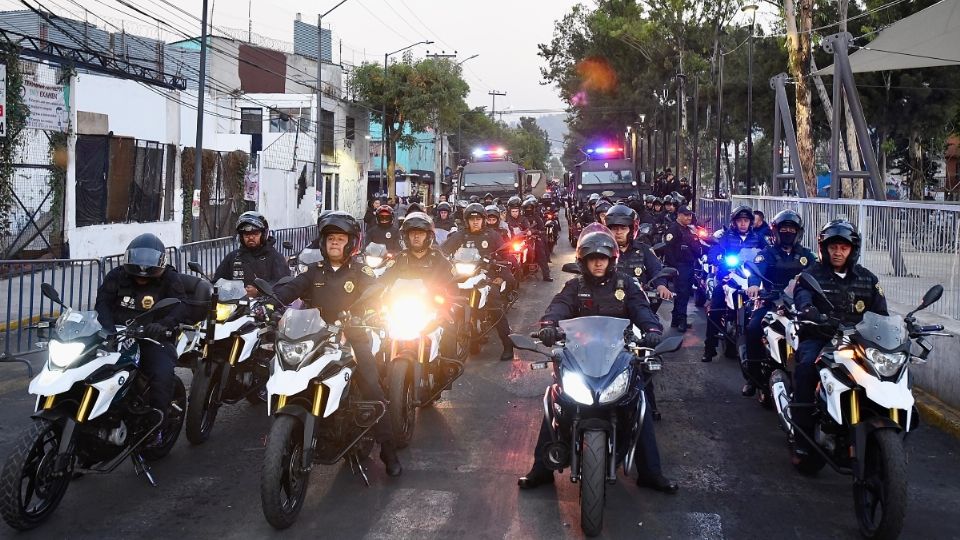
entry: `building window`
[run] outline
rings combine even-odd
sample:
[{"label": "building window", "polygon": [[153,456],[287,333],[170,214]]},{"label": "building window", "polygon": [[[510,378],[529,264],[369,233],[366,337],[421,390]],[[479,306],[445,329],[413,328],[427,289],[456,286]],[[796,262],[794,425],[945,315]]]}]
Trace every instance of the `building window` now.
[{"label": "building window", "polygon": [[308,106],[307,108],[289,108],[271,109],[270,114],[270,132],[275,133],[283,133],[300,131],[303,132],[310,132],[310,116],[311,110]]},{"label": "building window", "polygon": [[262,134],[262,127],[263,115],[262,108],[241,108],[241,125],[240,130],[241,134]]},{"label": "building window", "polygon": [[355,140],[355,118],[347,116],[346,120],[345,139],[351,141]]},{"label": "building window", "polygon": [[322,113],[321,120],[321,124],[323,128],[321,145],[322,154],[330,156],[334,155],[334,131],[336,127],[335,122],[335,117],[334,112],[321,109]]},{"label": "building window", "polygon": [[335,210],[339,208],[339,174],[323,174],[323,210]]}]

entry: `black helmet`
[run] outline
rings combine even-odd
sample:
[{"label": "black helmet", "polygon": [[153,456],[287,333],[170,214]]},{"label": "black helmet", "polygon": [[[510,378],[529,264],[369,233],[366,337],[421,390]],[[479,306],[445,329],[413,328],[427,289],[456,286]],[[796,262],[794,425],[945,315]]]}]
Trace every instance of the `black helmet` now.
[{"label": "black helmet", "polygon": [[[344,251],[347,258],[354,256],[359,252],[361,241],[361,233],[360,226],[356,219],[351,215],[342,211],[332,211],[321,219],[318,224],[319,236],[319,249],[325,260],[328,259],[325,242],[327,234],[336,233],[343,233],[348,235],[349,239]],[[389,209],[389,205],[380,206],[381,210],[385,206]],[[392,216],[392,209],[390,213]]]},{"label": "black helmet", "polygon": [[437,212],[443,211],[452,212],[452,207],[449,202],[444,201],[439,203],[438,203],[435,208]]},{"label": "black helmet", "polygon": [[165,247],[162,241],[156,235],[146,233],[138,236],[130,242],[124,254],[122,266],[125,273],[132,276],[147,278],[158,278],[164,273],[166,260]]},{"label": "black helmet", "polygon": [[604,199],[597,202],[595,206],[595,212],[598,218],[602,215],[606,214],[607,211],[613,206],[610,202]]},{"label": "black helmet", "polygon": [[672,205],[677,206],[678,202],[676,198],[672,195],[668,195],[663,198],[663,205]]},{"label": "black helmet", "polygon": [[784,224],[792,224],[798,229],[797,234],[792,245],[797,245],[803,234],[803,219],[798,213],[790,209],[786,209],[778,213],[771,222],[770,225],[777,244],[781,244],[781,239],[779,233],[779,227]]},{"label": "black helmet", "polygon": [[829,256],[827,248],[830,244],[842,241],[848,242],[853,246],[845,267],[850,268],[857,263],[860,252],[861,238],[855,226],[845,219],[838,219],[830,222],[821,229],[818,239],[820,260],[824,264],[829,264]]},{"label": "black helmet", "polygon": [[651,194],[647,194],[649,195],[644,196],[644,202],[648,204],[652,204],[656,201],[657,197]]},{"label": "black helmet", "polygon": [[411,202],[407,209],[406,215],[408,216],[412,213],[421,213],[424,211],[420,203],[416,202]]},{"label": "black helmet", "polygon": [[492,193],[488,192],[484,195],[483,199],[493,199],[494,197]]},{"label": "black helmet", "polygon": [[412,213],[408,213],[400,227],[400,230],[404,240],[409,247],[410,243],[408,236],[409,231],[420,230],[428,233],[427,247],[431,246],[435,239],[435,229],[433,221],[427,214],[421,211],[417,211]]},{"label": "black helmet", "polygon": [[477,203],[481,200],[480,199],[478,195],[471,195],[469,198],[469,202],[472,203]]},{"label": "black helmet", "polygon": [[754,217],[753,212],[750,206],[746,205],[739,205],[733,209],[730,215],[730,222],[732,223],[738,219],[738,218],[745,217],[751,220],[751,224]]},{"label": "black helmet", "polygon": [[[394,217],[394,211],[392,207],[388,205],[382,205],[378,207],[375,213],[378,225],[379,223],[388,224],[388,223],[392,224]],[[381,219],[385,217],[388,219]]]},{"label": "black helmet", "polygon": [[588,203],[592,204],[596,204],[600,199],[601,198],[599,194],[595,193],[592,193],[588,198]]},{"label": "black helmet", "polygon": [[612,234],[604,226],[603,230],[593,230],[581,235],[577,242],[576,253],[576,259],[583,276],[588,278],[592,277],[586,266],[586,259],[591,256],[596,255],[604,256],[611,259],[604,277],[608,277],[615,271],[615,262],[619,253],[619,248]]},{"label": "black helmet", "polygon": [[490,216],[496,217],[499,221],[500,217],[500,212],[499,208],[495,205],[492,204],[484,207],[485,217],[492,217]]},{"label": "black helmet", "polygon": [[537,203],[535,199],[528,199],[522,202],[522,209],[526,212],[531,212],[536,209]]},{"label": "black helmet", "polygon": [[608,228],[616,225],[630,227],[628,239],[632,239],[635,229],[637,219],[638,219],[636,211],[625,205],[621,204],[617,204],[612,206],[606,213],[605,222]]},{"label": "black helmet", "polygon": [[664,203],[664,202],[663,198],[659,197],[655,197],[653,202],[654,202],[655,205],[661,205],[661,207]]},{"label": "black helmet", "polygon": [[519,196],[515,195],[509,198],[507,202],[507,207],[512,209],[513,208],[519,208],[522,206],[523,202]]},{"label": "black helmet", "polygon": [[463,219],[466,220],[473,216],[484,217],[484,208],[481,204],[477,203],[472,203],[467,205],[463,212]]},{"label": "black helmet", "polygon": [[263,232],[265,237],[269,228],[267,220],[263,215],[255,211],[248,211],[241,214],[238,219],[235,229],[238,234],[242,232],[250,232],[256,230]]}]

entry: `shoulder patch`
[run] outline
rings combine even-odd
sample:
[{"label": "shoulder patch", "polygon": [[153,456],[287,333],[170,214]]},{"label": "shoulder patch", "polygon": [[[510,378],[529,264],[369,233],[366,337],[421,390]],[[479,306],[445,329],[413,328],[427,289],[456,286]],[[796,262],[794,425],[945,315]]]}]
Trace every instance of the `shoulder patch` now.
[{"label": "shoulder patch", "polygon": [[364,265],[362,268],[362,272],[367,275],[373,277],[375,276],[373,269],[371,267]]},{"label": "shoulder patch", "polygon": [[671,241],[674,237],[675,236],[671,233],[668,233],[665,237],[666,241]]},{"label": "shoulder patch", "polygon": [[391,259],[392,260],[387,261],[386,266],[388,269],[395,265],[396,261]]},{"label": "shoulder patch", "polygon": [[[756,257],[754,262],[757,263],[761,263],[764,259],[763,255],[762,254],[758,254]],[[801,262],[804,264],[805,264],[804,260],[802,258]]]},{"label": "shoulder patch", "polygon": [[879,295],[883,296],[883,290],[879,283],[876,284],[876,288],[877,290]]}]

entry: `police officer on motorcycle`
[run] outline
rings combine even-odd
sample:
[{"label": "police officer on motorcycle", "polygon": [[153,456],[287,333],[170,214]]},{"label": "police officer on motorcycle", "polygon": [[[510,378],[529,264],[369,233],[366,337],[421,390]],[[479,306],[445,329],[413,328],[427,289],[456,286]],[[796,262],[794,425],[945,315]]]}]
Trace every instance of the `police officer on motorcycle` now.
[{"label": "police officer on motorcycle", "polygon": [[485,226],[500,235],[504,243],[510,239],[510,232],[506,224],[501,222],[500,208],[495,205],[489,205],[484,208],[485,216]]},{"label": "police officer on motorcycle", "polygon": [[[739,205],[730,213],[730,225],[717,240],[716,244],[711,248],[708,257],[709,262],[718,268],[716,275],[717,285],[714,289],[710,299],[703,357],[701,362],[711,362],[716,353],[720,334],[722,330],[723,315],[727,308],[724,292],[721,283],[730,270],[725,267],[725,257],[732,254],[737,254],[743,249],[763,249],[766,245],[765,241],[754,233],[751,227],[753,216],[752,209],[746,205]],[[729,358],[737,358],[737,352],[731,347],[725,347],[725,355]]]},{"label": "police officer on motorcycle", "polygon": [[677,221],[672,223],[664,236],[664,261],[666,265],[677,269],[678,273],[675,283],[676,294],[674,298],[674,306],[671,316],[671,326],[685,332],[689,326],[687,319],[687,306],[691,292],[694,267],[701,255],[702,251],[699,239],[690,226],[693,219],[693,212],[682,206],[677,212]]},{"label": "police officer on motorcycle", "polygon": [[[771,223],[773,243],[757,255],[754,262],[760,273],[751,273],[748,279],[748,297],[754,299],[758,298],[762,279],[769,293],[782,293],[793,278],[816,263],[816,257],[812,251],[800,244],[800,240],[803,234],[803,219],[796,211],[787,209],[777,214]],[[742,395],[749,397],[755,394],[761,371],[760,366],[766,354],[762,343],[763,331],[763,318],[770,311],[770,306],[765,304],[755,309],[745,330],[746,346],[746,356],[743,366],[746,383],[742,390]]]},{"label": "police officer on motorcycle", "polygon": [[[364,291],[374,283],[373,271],[352,259],[359,253],[361,237],[360,226],[354,217],[344,212],[334,211],[326,215],[319,225],[320,249],[324,259],[289,282],[275,288],[276,296],[287,305],[299,297],[309,306],[319,309],[324,320],[331,322],[338,320],[341,313],[351,308]],[[361,393],[366,399],[386,402],[372,350],[371,340],[363,329],[348,326],[345,330],[345,335],[353,350],[357,363],[358,382]],[[394,431],[387,414],[373,427],[375,439],[381,444],[380,457],[384,464],[388,475],[397,476],[402,473],[394,442]]]},{"label": "police officer on motorcycle", "polygon": [[578,223],[582,228],[589,224],[597,221],[595,210],[596,205],[601,199],[600,194],[594,193],[588,197],[586,206],[582,208],[577,218]]},{"label": "police officer on motorcycle", "polygon": [[251,211],[240,214],[235,229],[241,246],[227,255],[217,268],[213,278],[214,283],[220,279],[244,281],[248,297],[258,297],[260,293],[253,284],[254,278],[260,278],[272,283],[290,274],[290,270],[285,259],[274,247],[276,240],[269,236],[269,227],[266,218],[258,212]]},{"label": "police officer on motorcycle", "polygon": [[[799,282],[794,293],[794,304],[801,320],[813,323],[801,325],[799,346],[795,354],[796,362],[794,372],[794,403],[812,405],[793,408],[793,419],[808,435],[812,435],[814,423],[812,408],[819,376],[815,362],[822,348],[828,344],[834,333],[835,324],[853,325],[859,323],[867,311],[887,316],[887,303],[877,277],[858,263],[861,247],[861,238],[855,226],[846,220],[839,219],[830,222],[821,229],[818,240],[820,260],[808,272],[818,283],[833,306],[833,310],[812,291]],[[803,436],[797,436],[794,445],[795,460],[801,460],[812,451]]]},{"label": "police officer on motorcycle", "polygon": [[[445,243],[441,246],[441,250],[448,256],[452,255],[460,248],[468,245],[477,249],[480,255],[485,258],[493,258],[499,255],[499,251],[503,244],[502,237],[488,228],[484,227],[484,208],[478,203],[472,203],[465,208],[463,213],[466,224],[466,230],[459,230],[449,235]],[[513,346],[509,337],[510,331],[509,323],[505,311],[506,300],[496,294],[492,294],[489,299],[491,308],[499,309],[500,313],[495,326],[503,348],[500,360],[505,361],[513,359]],[[517,287],[512,274],[503,267],[499,271],[491,270],[490,275],[494,286],[499,287],[502,282],[506,281],[508,290]]]},{"label": "police officer on motorcycle", "polygon": [[[131,241],[125,250],[122,265],[108,272],[97,291],[95,306],[99,322],[107,333],[112,333],[117,325],[121,325],[147,311],[161,300],[169,298],[180,299],[181,303],[160,314],[144,327],[144,336],[156,342],[140,340],[140,367],[150,385],[149,405],[166,415],[173,399],[175,373],[174,368],[177,356],[171,335],[178,325],[186,321],[187,307],[183,302],[186,298],[185,289],[174,268],[166,264],[165,246],[161,240],[153,234],[146,233],[138,236]],[[162,446],[161,434],[163,430],[158,430],[156,438],[149,446]]]},{"label": "police officer on motorcycle", "polygon": [[[566,282],[562,290],[554,297],[541,320],[540,338],[544,345],[551,346],[558,340],[559,332],[558,325],[561,320],[585,316],[608,316],[628,319],[644,332],[643,346],[653,347],[660,343],[662,330],[658,317],[651,310],[644,294],[633,278],[616,271],[616,261],[619,251],[615,240],[609,232],[596,231],[585,234],[578,240],[576,256],[581,275]],[[654,430],[651,410],[648,409],[642,424],[637,463],[637,485],[673,494],[678,488],[677,483],[663,476]],[[544,451],[551,438],[550,429],[544,416],[534,454],[534,463],[530,471],[518,480],[520,489],[530,489],[555,482],[553,472],[544,465]]]},{"label": "police officer on motorcycle", "polygon": [[525,226],[522,211],[522,206],[523,202],[521,198],[515,195],[509,198],[507,202],[507,213],[505,222],[507,226],[510,236],[519,235],[525,230]]},{"label": "police officer on motorcycle", "polygon": [[537,262],[541,271],[543,281],[552,283],[553,279],[550,275],[549,263],[549,257],[545,243],[545,224],[538,211],[536,198],[530,198],[522,204],[523,218],[524,229],[533,234],[533,244],[535,248],[535,254]]},{"label": "police officer on motorcycle", "polygon": [[[637,220],[636,212],[624,205],[618,204],[613,206],[607,211],[605,220],[618,245],[619,251],[617,262],[617,271],[632,276],[641,284],[647,283],[652,277],[660,272],[663,266],[649,245],[635,239],[635,231]],[[653,284],[662,300],[672,299],[674,295],[668,288],[669,282],[666,278],[661,278]]]},{"label": "police officer on motorcycle", "polygon": [[436,228],[445,230],[449,232],[456,224],[452,214],[452,206],[447,201],[441,201],[436,205],[435,210],[434,226]]},{"label": "police officer on motorcycle", "polygon": [[376,221],[375,226],[369,228],[366,233],[366,244],[372,243],[376,243],[385,245],[389,253],[396,253],[401,250],[400,235],[399,228],[395,225],[394,212],[393,208],[388,205],[382,205],[375,211]]}]

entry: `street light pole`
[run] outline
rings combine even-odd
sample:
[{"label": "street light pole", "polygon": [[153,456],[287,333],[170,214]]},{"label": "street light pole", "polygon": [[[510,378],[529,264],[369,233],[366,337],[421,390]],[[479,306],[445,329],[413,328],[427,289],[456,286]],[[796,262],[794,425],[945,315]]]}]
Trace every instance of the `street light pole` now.
[{"label": "street light pole", "polygon": [[[342,0],[325,12],[318,15],[317,36],[317,53],[316,84],[316,130],[315,169],[314,173],[315,181],[315,185],[318,192],[323,193],[322,160],[323,121],[322,96],[322,19],[343,4],[349,0]],[[337,198],[331,196],[329,201],[333,201]]]},{"label": "street light pole", "polygon": [[721,152],[723,145],[723,113],[722,109],[723,103],[723,51],[722,47],[718,46],[718,55],[717,63],[718,67],[717,84],[717,128],[718,132],[716,146],[714,188],[714,199],[720,199]]},{"label": "street light pole", "polygon": [[753,129],[752,114],[753,78],[753,62],[754,40],[757,5],[750,4],[743,7],[741,11],[752,15],[751,27],[748,45],[748,80],[747,103],[747,137],[746,160],[746,192],[749,196],[752,191],[752,154],[753,146],[752,127]]},{"label": "street light pole", "polygon": [[676,166],[677,167],[676,176],[679,178],[681,174],[680,147],[681,131],[682,124],[681,120],[682,112],[683,86],[685,82],[686,76],[681,73],[676,74],[677,84],[677,89],[676,93],[677,97],[677,122],[675,146]]}]

